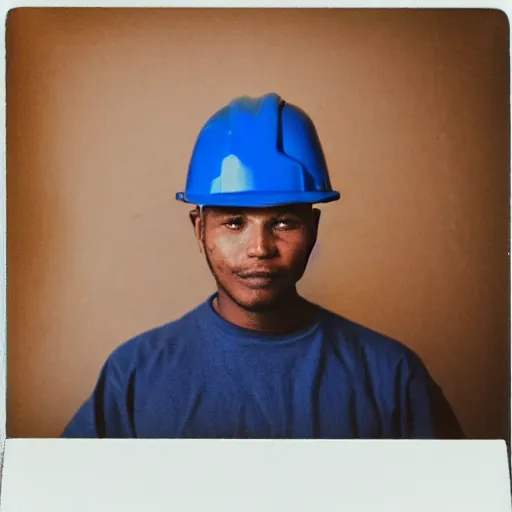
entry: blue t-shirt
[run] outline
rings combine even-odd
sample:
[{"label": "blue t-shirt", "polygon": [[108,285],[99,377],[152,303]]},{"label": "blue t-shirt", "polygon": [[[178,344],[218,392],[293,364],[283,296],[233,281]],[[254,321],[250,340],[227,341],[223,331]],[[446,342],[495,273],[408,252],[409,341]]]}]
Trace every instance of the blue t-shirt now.
[{"label": "blue t-shirt", "polygon": [[106,361],[93,392],[64,430],[62,437],[83,438],[249,438],[437,438],[439,433],[433,395],[437,388],[419,358],[402,344],[315,305],[315,320],[308,328],[292,335],[269,336],[233,325],[218,315],[211,306],[215,295],[180,319],[144,333],[119,346]]}]

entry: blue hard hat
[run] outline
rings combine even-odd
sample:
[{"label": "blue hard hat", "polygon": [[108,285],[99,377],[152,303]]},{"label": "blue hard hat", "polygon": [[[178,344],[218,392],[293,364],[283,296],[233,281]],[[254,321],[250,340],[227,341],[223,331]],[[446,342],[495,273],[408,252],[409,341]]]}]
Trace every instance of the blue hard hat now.
[{"label": "blue hard hat", "polygon": [[201,130],[195,145],[189,167],[185,192],[176,193],[176,199],[188,203],[204,206],[265,207],[296,203],[325,203],[339,199],[340,193],[332,189],[324,155],[314,124],[307,114],[296,106],[286,103],[274,92],[257,98],[241,97],[233,100],[209,119]]}]

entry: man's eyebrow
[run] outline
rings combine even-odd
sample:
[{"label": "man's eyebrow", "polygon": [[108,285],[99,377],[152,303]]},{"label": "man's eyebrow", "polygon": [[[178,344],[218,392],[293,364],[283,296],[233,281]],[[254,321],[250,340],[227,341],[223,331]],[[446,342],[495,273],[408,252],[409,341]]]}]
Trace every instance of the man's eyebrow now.
[{"label": "man's eyebrow", "polygon": [[222,209],[211,209],[210,212],[214,217],[239,216],[245,215],[244,214],[244,212],[239,209],[233,208],[224,208]]},{"label": "man's eyebrow", "polygon": [[302,213],[294,209],[284,209],[282,210],[276,211],[272,213],[272,216],[275,217],[291,216],[300,217]]}]

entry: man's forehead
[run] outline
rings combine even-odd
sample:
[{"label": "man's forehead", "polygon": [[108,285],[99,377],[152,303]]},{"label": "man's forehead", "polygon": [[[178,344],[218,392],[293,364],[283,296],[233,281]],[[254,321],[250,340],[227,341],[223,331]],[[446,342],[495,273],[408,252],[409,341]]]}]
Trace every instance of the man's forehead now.
[{"label": "man's forehead", "polygon": [[270,216],[281,215],[285,213],[296,214],[303,214],[311,210],[312,206],[308,204],[291,204],[287,205],[283,205],[268,207],[231,207],[226,206],[220,207],[204,207],[204,211],[207,211],[214,216],[237,215],[247,215]]}]

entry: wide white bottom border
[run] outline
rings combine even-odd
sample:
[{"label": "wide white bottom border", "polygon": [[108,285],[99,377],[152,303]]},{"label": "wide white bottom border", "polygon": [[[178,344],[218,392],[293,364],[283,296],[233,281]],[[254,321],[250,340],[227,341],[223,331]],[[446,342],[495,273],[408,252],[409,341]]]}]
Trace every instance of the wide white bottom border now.
[{"label": "wide white bottom border", "polygon": [[6,439],[0,511],[5,512],[34,511],[121,511],[217,510],[225,512],[274,511],[367,511],[372,510],[400,512],[422,511],[507,512],[512,511],[506,445],[501,441],[319,441],[283,440],[268,441],[248,440],[64,440]]}]

